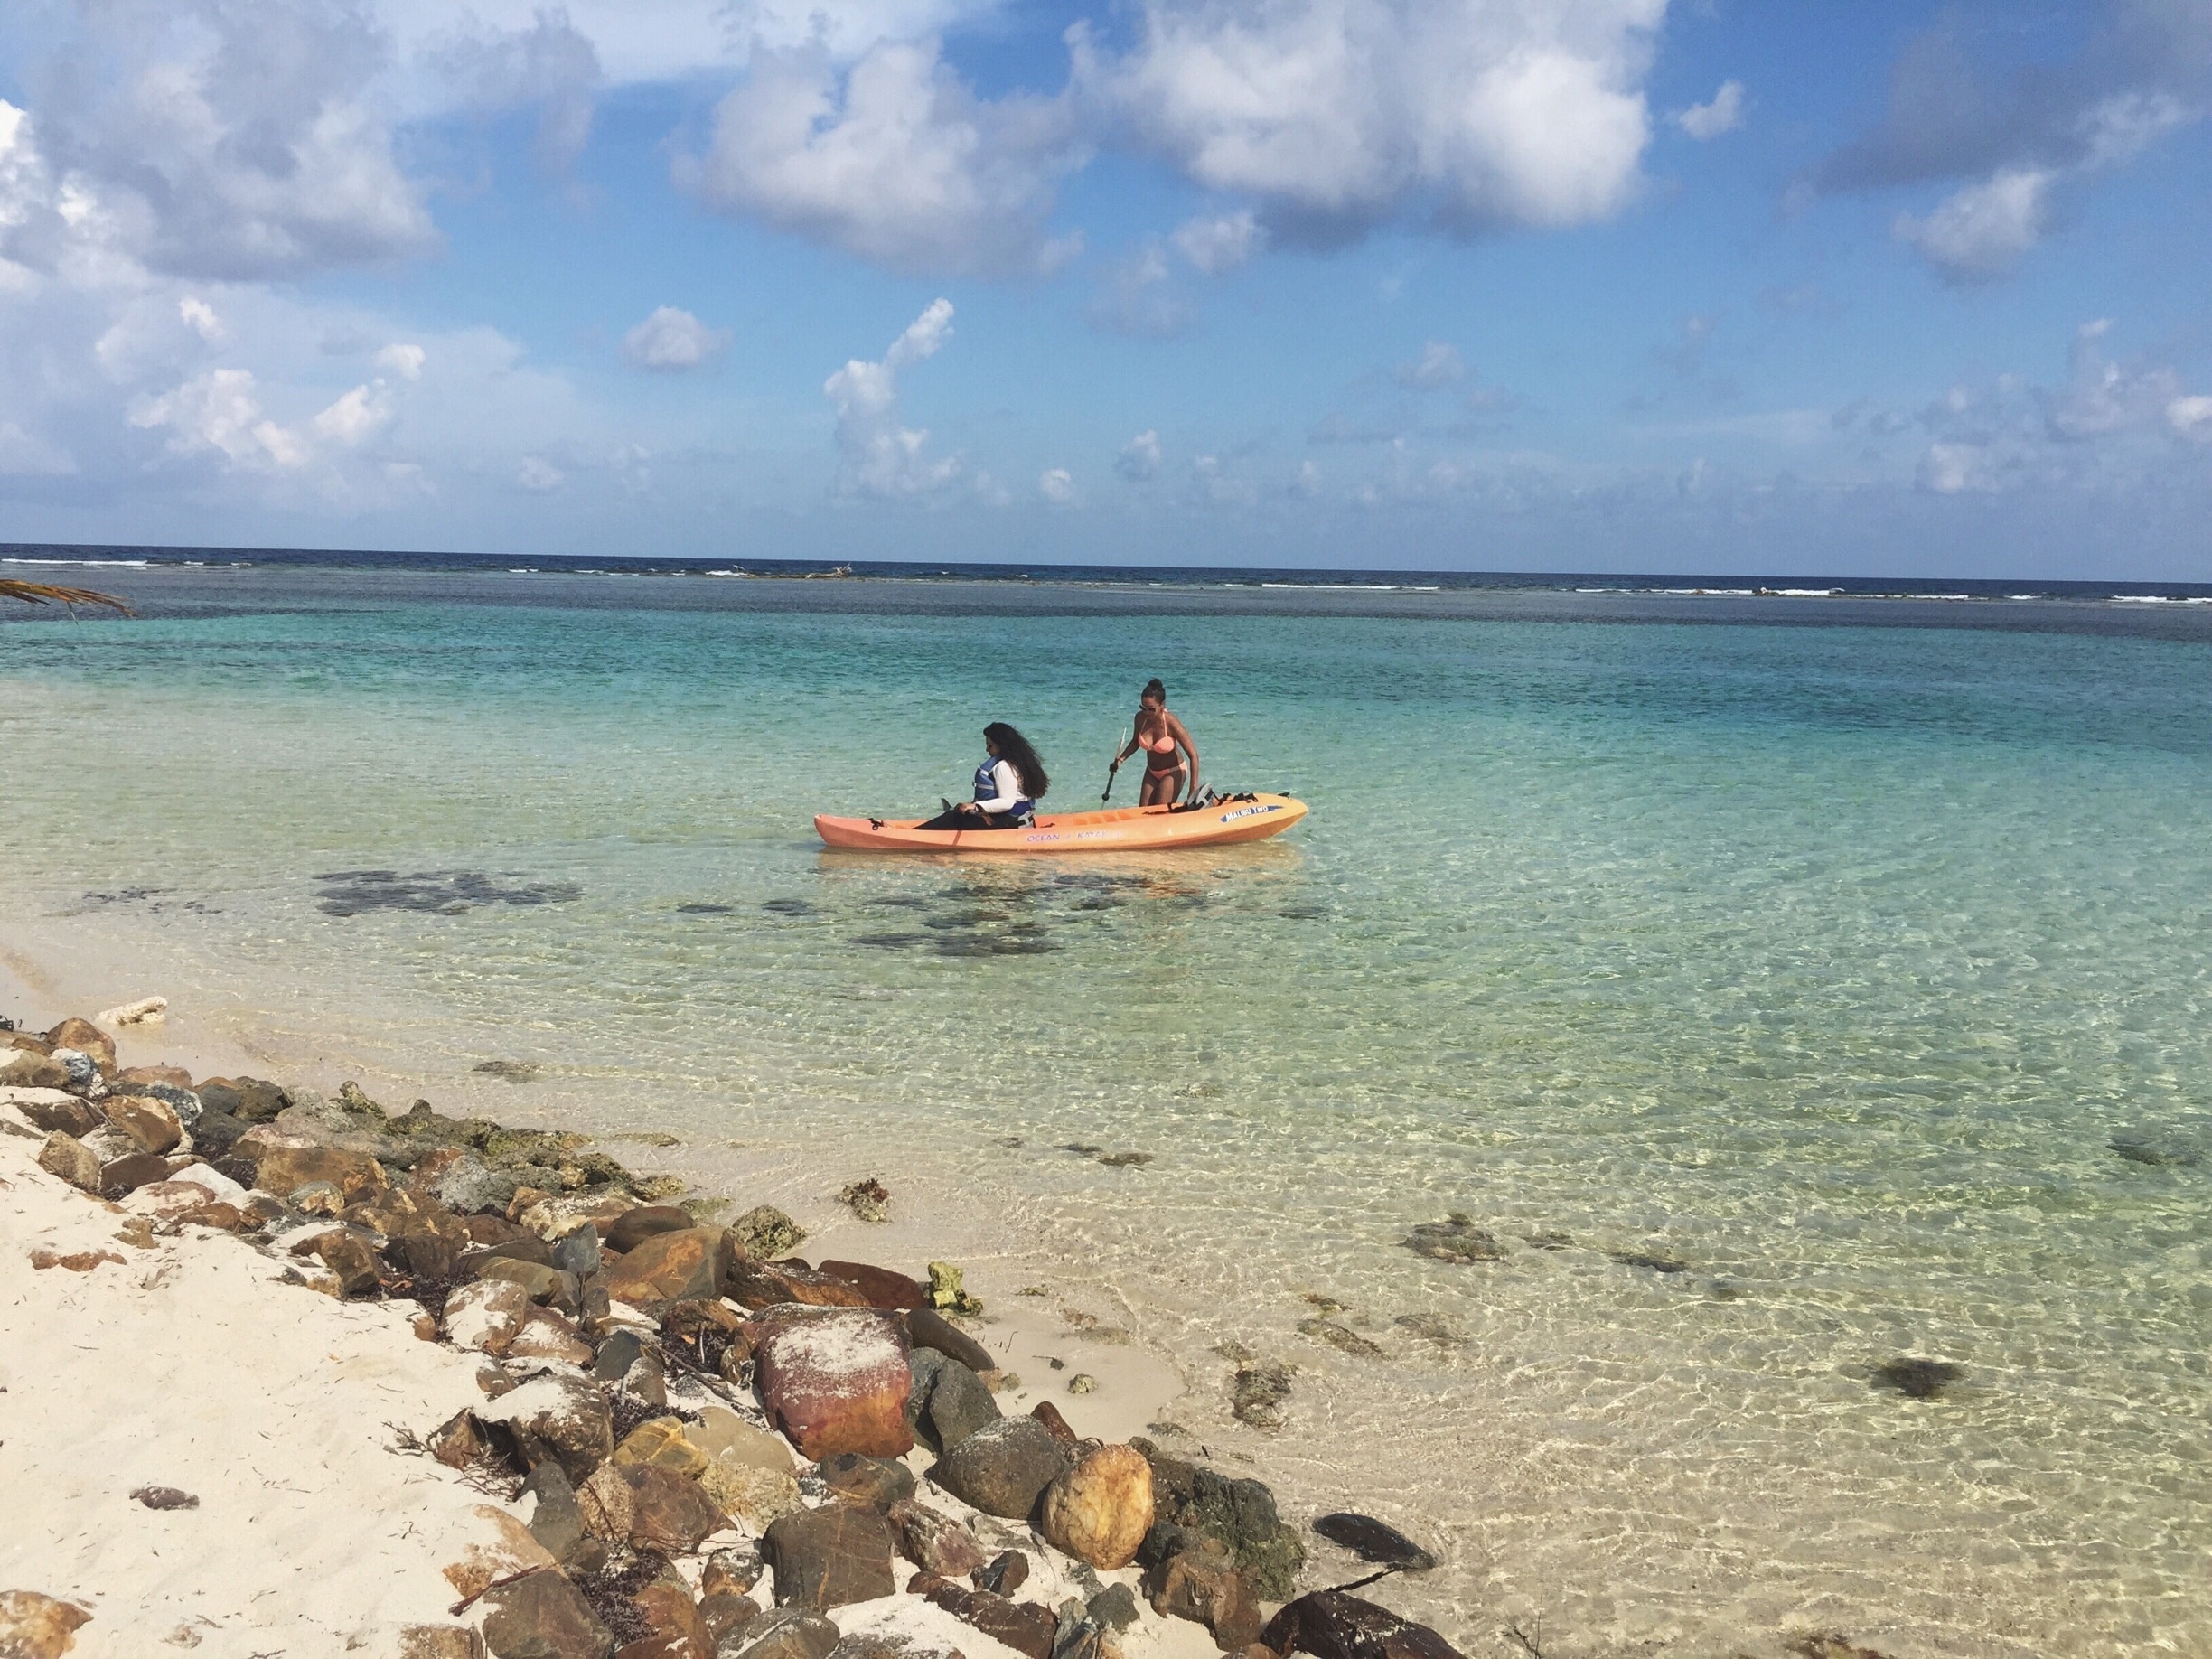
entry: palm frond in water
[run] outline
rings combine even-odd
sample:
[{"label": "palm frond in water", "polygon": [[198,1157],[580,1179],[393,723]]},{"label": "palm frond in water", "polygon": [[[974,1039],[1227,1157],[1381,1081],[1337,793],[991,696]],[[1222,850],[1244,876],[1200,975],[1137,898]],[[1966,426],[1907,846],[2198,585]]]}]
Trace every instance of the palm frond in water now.
[{"label": "palm frond in water", "polygon": [[67,605],[81,605],[107,606],[127,615],[134,614],[127,604],[120,599],[94,590],[0,578],[0,598],[16,598],[33,605],[57,601]]}]

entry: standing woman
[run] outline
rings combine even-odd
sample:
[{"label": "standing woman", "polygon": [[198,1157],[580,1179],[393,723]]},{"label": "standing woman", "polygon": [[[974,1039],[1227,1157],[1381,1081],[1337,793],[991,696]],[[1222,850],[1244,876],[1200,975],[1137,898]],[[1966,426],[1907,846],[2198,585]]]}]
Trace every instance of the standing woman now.
[{"label": "standing woman", "polygon": [[[1140,792],[1139,806],[1173,805],[1186,788],[1191,798],[1195,799],[1199,782],[1199,754],[1185,726],[1167,709],[1164,684],[1156,677],[1144,687],[1130,738],[1111,761],[1110,773],[1117,773],[1121,761],[1141,748],[1147,755],[1147,768]],[[1182,757],[1187,755],[1187,769]]]}]

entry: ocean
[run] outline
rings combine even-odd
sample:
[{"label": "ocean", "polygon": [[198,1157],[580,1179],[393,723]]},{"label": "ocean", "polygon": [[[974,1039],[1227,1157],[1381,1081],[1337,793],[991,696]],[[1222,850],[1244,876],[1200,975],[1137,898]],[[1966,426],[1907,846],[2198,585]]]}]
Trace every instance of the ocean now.
[{"label": "ocean", "polygon": [[[2167,586],[967,569],[709,576],[670,564],[421,558],[14,548],[0,575],[108,588],[142,617],[10,615],[0,628],[0,947],[30,959],[129,953],[145,980],[285,1064],[603,1132],[675,1134],[733,1194],[763,1148],[943,1208],[947,1237],[1101,1288],[1186,1382],[1177,1429],[1276,1485],[1289,1512],[1364,1507],[1438,1546],[1444,1567],[1377,1590],[1480,1656],[1516,1625],[1550,1655],[1764,1653],[1791,1631],[1840,1629],[1898,1657],[2212,1652],[2212,590]],[[1290,792],[1313,811],[1281,839],[1194,856],[1078,859],[885,859],[822,849],[813,812],[923,812],[964,792],[989,719],[1019,726],[1052,768],[1052,806],[1094,804],[1143,680],[1158,674],[1217,786]],[[1293,1370],[1279,1432],[1228,1415],[1235,1354]],[[1495,1239],[1499,1260],[1446,1263],[1406,1248],[1412,1229],[1456,1214]],[[1958,1368],[1938,1399],[1884,1385],[1882,1366],[1914,1357]],[[487,1059],[537,1066],[527,1087],[475,1073]]]}]

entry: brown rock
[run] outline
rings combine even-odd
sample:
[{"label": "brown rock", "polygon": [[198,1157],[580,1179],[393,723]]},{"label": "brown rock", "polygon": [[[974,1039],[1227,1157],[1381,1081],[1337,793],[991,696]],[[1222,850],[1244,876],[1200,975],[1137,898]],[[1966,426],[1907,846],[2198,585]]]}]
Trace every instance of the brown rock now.
[{"label": "brown rock", "polygon": [[1056,1621],[1051,1610],[1034,1603],[1016,1603],[999,1595],[944,1582],[931,1588],[924,1598],[989,1636],[1032,1659],[1051,1659]]},{"label": "brown rock", "polygon": [[725,1514],[736,1516],[757,1532],[784,1514],[802,1507],[798,1482],[790,1475],[747,1466],[717,1461],[709,1465],[698,1478],[702,1488]]},{"label": "brown rock", "polygon": [[102,1127],[108,1121],[97,1106],[78,1097],[66,1094],[54,1088],[42,1091],[38,1099],[19,1099],[14,1103],[25,1118],[42,1130],[62,1132],[80,1139]]},{"label": "brown rock", "polygon": [[486,1448],[486,1442],[473,1414],[464,1408],[426,1438],[424,1444],[435,1460],[446,1467],[457,1469],[466,1467],[483,1456]]},{"label": "brown rock", "polygon": [[648,1238],[664,1233],[695,1229],[698,1221],[687,1211],[673,1205],[649,1205],[632,1208],[620,1214],[602,1234],[605,1249],[616,1252],[627,1252]]},{"label": "brown rock", "polygon": [[903,1457],[914,1443],[904,1413],[912,1382],[904,1341],[892,1318],[870,1309],[776,1309],[754,1321],[757,1387],[773,1420],[812,1460],[848,1451],[881,1457]]},{"label": "brown rock", "polygon": [[113,1083],[162,1084],[190,1091],[192,1087],[191,1073],[183,1068],[166,1064],[129,1066],[117,1072],[111,1080]]},{"label": "brown rock", "polygon": [[112,1094],[99,1104],[108,1121],[145,1152],[166,1154],[181,1144],[183,1129],[175,1110],[166,1102],[152,1096]]},{"label": "brown rock", "polygon": [[88,1020],[71,1016],[43,1034],[50,1047],[72,1049],[90,1056],[104,1078],[113,1076],[117,1055],[113,1039]]},{"label": "brown rock", "polygon": [[998,1555],[986,1566],[970,1575],[976,1588],[1010,1598],[1026,1583],[1029,1573],[1028,1559],[1026,1553],[1017,1551],[1006,1551]]},{"label": "brown rock", "polygon": [[453,1241],[432,1231],[416,1231],[391,1234],[385,1248],[386,1260],[402,1278],[417,1284],[447,1284],[455,1277],[456,1252]]},{"label": "brown rock", "polygon": [[65,1064],[30,1048],[0,1049],[0,1086],[58,1090],[64,1089],[69,1081],[69,1072]]},{"label": "brown rock", "polygon": [[610,1542],[619,1543],[627,1540],[635,1512],[634,1497],[625,1479],[611,1464],[598,1469],[575,1491],[582,1523],[588,1533]]},{"label": "brown rock", "polygon": [[481,1632],[471,1626],[414,1625],[403,1627],[399,1632],[397,1659],[487,1659]]},{"label": "brown rock", "polygon": [[327,1181],[336,1186],[346,1203],[353,1203],[383,1192],[389,1184],[381,1166],[370,1154],[322,1146],[265,1146],[256,1159],[255,1187],[283,1197],[312,1184]]},{"label": "brown rock", "polygon": [[686,1439],[686,1425],[680,1419],[670,1416],[650,1420],[635,1428],[615,1448],[612,1461],[618,1467],[637,1465],[661,1467],[694,1479],[708,1467],[709,1460],[705,1451]]},{"label": "brown rock", "polygon": [[80,1190],[97,1195],[101,1191],[102,1167],[98,1157],[89,1148],[70,1135],[58,1130],[49,1133],[38,1154],[39,1167]]},{"label": "brown rock", "polygon": [[778,1608],[766,1612],[743,1627],[733,1648],[726,1645],[724,1653],[736,1659],[826,1659],[841,1639],[837,1625],[819,1614],[798,1608]]},{"label": "brown rock", "polygon": [[0,1032],[0,1051],[17,1049],[42,1054],[51,1054],[52,1046],[41,1035],[17,1030]]},{"label": "brown rock", "polygon": [[735,1256],[734,1240],[726,1229],[696,1226],[654,1233],[605,1267],[607,1294],[613,1299],[642,1306],[684,1299],[712,1300],[717,1297]]},{"label": "brown rock", "polygon": [[655,1636],[676,1638],[701,1658],[713,1654],[714,1639],[708,1631],[698,1608],[683,1585],[663,1578],[648,1585],[635,1594],[632,1601]]},{"label": "brown rock", "polygon": [[912,1499],[892,1504],[886,1514],[896,1536],[901,1555],[926,1572],[944,1578],[965,1577],[983,1570],[987,1559],[979,1543],[966,1525]]},{"label": "brown rock", "polygon": [[489,1610],[482,1629],[486,1645],[494,1659],[611,1659],[615,1644],[579,1592],[558,1570],[547,1569],[487,1590],[483,1603]]},{"label": "brown rock", "polygon": [[709,1652],[733,1632],[741,1630],[760,1616],[760,1607],[746,1594],[726,1592],[704,1594],[698,1604],[698,1615],[710,1638]]},{"label": "brown rock", "polygon": [[350,1298],[374,1295],[381,1287],[378,1259],[362,1239],[347,1232],[334,1230],[315,1241],[315,1252],[337,1279],[341,1297]]},{"label": "brown rock", "polygon": [[1282,1607],[1259,1639],[1277,1656],[1300,1651],[1325,1659],[1465,1659],[1462,1654],[1432,1628],[1410,1622],[1374,1603],[1337,1591],[1322,1591],[1304,1595]]},{"label": "brown rock", "polygon": [[1077,1444],[1080,1439],[1054,1403],[1047,1400],[1038,1401],[1032,1409],[1031,1415],[1049,1430],[1055,1439],[1071,1446]]},{"label": "brown rock", "polygon": [[889,1523],[875,1510],[839,1504],[785,1515],[771,1524],[763,1541],[763,1554],[773,1570],[775,1600],[779,1607],[796,1606],[818,1611],[894,1594],[897,1589],[892,1565],[893,1538]]},{"label": "brown rock", "polygon": [[531,1305],[523,1288],[503,1280],[482,1280],[455,1289],[445,1299],[444,1318],[448,1336],[458,1347],[501,1355],[526,1322]]},{"label": "brown rock", "polygon": [[756,1547],[743,1549],[725,1549],[713,1551],[702,1568],[701,1594],[708,1596],[728,1594],[743,1596],[757,1584],[765,1567]]},{"label": "brown rock", "polygon": [[902,1461],[848,1452],[824,1458],[817,1467],[817,1474],[830,1492],[841,1498],[886,1511],[895,1503],[913,1497],[917,1485],[914,1475]]},{"label": "brown rock", "polygon": [[521,1286],[534,1302],[574,1309],[577,1304],[579,1287],[576,1276],[535,1262],[507,1257],[496,1257],[478,1262],[473,1269],[475,1279],[505,1279]]},{"label": "brown rock", "polygon": [[812,1270],[801,1262],[756,1262],[740,1258],[735,1261],[724,1289],[730,1298],[753,1310],[783,1304],[835,1307],[871,1307],[870,1297],[845,1279]]},{"label": "brown rock", "polygon": [[0,1654],[8,1659],[59,1659],[73,1646],[75,1631],[89,1620],[91,1614],[81,1607],[34,1592],[16,1590],[0,1593]]},{"label": "brown rock", "polygon": [[963,1439],[932,1470],[932,1479],[949,1492],[984,1512],[1010,1520],[1026,1520],[1043,1492],[1072,1462],[1068,1450],[1032,1417],[1017,1417],[993,1422]]},{"label": "brown rock", "polygon": [[632,1465],[615,1470],[631,1490],[634,1505],[628,1537],[633,1546],[651,1548],[670,1554],[689,1552],[724,1525],[724,1515],[696,1482],[667,1469],[647,1465]]},{"label": "brown rock", "polygon": [[828,1259],[818,1265],[820,1274],[844,1280],[860,1290],[867,1298],[867,1305],[892,1309],[911,1309],[926,1305],[926,1287],[908,1275],[877,1266]]},{"label": "brown rock", "polygon": [[1047,1486],[1041,1504],[1042,1532],[1049,1543],[1101,1570],[1114,1570],[1129,1564],[1154,1520],[1151,1467],[1143,1455],[1125,1445],[1104,1445],[1090,1452]]},{"label": "brown rock", "polygon": [[249,1077],[206,1079],[196,1091],[208,1111],[221,1112],[252,1125],[269,1122],[291,1103],[289,1097],[277,1084]]},{"label": "brown rock", "polygon": [[593,1358],[593,1348],[580,1337],[573,1322],[551,1308],[532,1307],[507,1347],[507,1358],[552,1360],[581,1367],[589,1365]]},{"label": "brown rock", "polygon": [[611,1457],[614,1448],[612,1411],[603,1389],[586,1380],[546,1372],[476,1410],[482,1421],[507,1424],[527,1465],[533,1467],[549,1457],[557,1457],[573,1482],[581,1482]]},{"label": "brown rock", "polygon": [[216,1199],[194,1205],[180,1213],[176,1218],[182,1222],[224,1232],[234,1233],[243,1230],[248,1224],[247,1215],[228,1201]]},{"label": "brown rock", "polygon": [[460,1559],[444,1567],[443,1575],[464,1599],[476,1598],[495,1583],[555,1565],[554,1558],[519,1520],[501,1508],[481,1504],[474,1508],[477,1517],[485,1523],[491,1536],[467,1544]]},{"label": "brown rock", "polygon": [[31,1251],[30,1259],[33,1269],[42,1270],[57,1267],[78,1272],[89,1272],[103,1263],[124,1264],[125,1258],[104,1249],[62,1253],[42,1248]]},{"label": "brown rock", "polygon": [[171,1173],[167,1158],[160,1154],[141,1151],[112,1160],[101,1167],[100,1190],[111,1196],[121,1196],[152,1183],[166,1180]]},{"label": "brown rock", "polygon": [[1206,1625],[1223,1652],[1235,1652],[1259,1638],[1262,1624],[1251,1588],[1218,1543],[1209,1541],[1206,1545],[1175,1555],[1167,1564],[1152,1600],[1155,1612]]},{"label": "brown rock", "polygon": [[938,1311],[928,1307],[908,1310],[903,1317],[906,1333],[913,1346],[930,1348],[947,1355],[979,1373],[995,1368],[998,1361],[979,1343],[956,1327]]}]

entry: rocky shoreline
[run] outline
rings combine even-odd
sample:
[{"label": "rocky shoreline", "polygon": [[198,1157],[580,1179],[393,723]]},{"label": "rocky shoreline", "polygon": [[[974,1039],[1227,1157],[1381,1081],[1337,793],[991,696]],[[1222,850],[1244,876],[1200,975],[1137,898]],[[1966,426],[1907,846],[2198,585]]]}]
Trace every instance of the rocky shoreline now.
[{"label": "rocky shoreline", "polygon": [[[1082,1436],[1051,1401],[1010,1416],[999,1401],[1014,1382],[973,1333],[981,1308],[945,1261],[924,1270],[797,1255],[805,1233],[782,1211],[690,1198],[674,1177],[641,1178],[579,1137],[443,1116],[423,1100],[395,1112],[349,1083],[331,1098],[247,1076],[195,1078],[174,1065],[118,1065],[114,1030],[159,1024],[158,998],[31,1034],[0,1029],[0,1137],[20,1177],[74,1190],[42,1233],[33,1220],[7,1273],[123,1277],[144,1252],[224,1251],[278,1282],[252,1311],[281,1323],[287,1297],[329,1297],[389,1336],[407,1328],[473,1385],[462,1409],[421,1423],[352,1419],[327,1426],[471,1498],[475,1532],[456,1549],[413,1552],[394,1570],[441,1577],[451,1598],[443,1618],[380,1626],[343,1647],[412,1659],[1181,1659],[1220,1651],[1250,1659],[1454,1659],[1447,1639],[1342,1588],[1301,1588],[1306,1546],[1263,1483],[1170,1455],[1140,1435],[1121,1444]],[[0,1655],[132,1651],[102,1639],[127,1583],[0,1585]],[[1317,1533],[1391,1573],[1434,1566],[1427,1551],[1373,1517],[1341,1513],[1315,1522]],[[148,1512],[194,1509],[197,1493],[146,1485],[128,1495]],[[889,1195],[867,1181],[843,1196],[863,1216]],[[160,1639],[182,1649],[211,1638],[188,1621]],[[1247,1384],[1261,1411],[1270,1379],[1256,1368]],[[127,1366],[119,1352],[75,1363]]]}]

